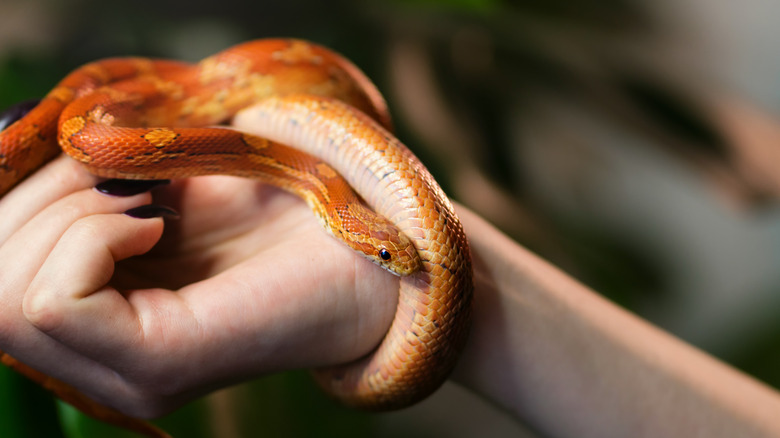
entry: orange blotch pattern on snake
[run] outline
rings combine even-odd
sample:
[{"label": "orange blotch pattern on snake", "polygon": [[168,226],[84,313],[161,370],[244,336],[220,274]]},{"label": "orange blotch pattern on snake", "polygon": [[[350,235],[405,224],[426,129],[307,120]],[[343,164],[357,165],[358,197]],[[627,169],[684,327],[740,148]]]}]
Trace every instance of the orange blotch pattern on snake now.
[{"label": "orange blotch pattern on snake", "polygon": [[171,129],[165,128],[157,128],[148,132],[142,136],[143,139],[156,148],[163,148],[172,144],[179,138],[180,134]]}]

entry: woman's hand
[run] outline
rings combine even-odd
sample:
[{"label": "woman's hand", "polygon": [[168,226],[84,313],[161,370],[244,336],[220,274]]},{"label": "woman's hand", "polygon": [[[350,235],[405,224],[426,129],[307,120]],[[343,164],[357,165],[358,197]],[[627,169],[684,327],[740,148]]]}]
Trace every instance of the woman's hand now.
[{"label": "woman's hand", "polygon": [[[244,179],[216,176],[177,181],[152,192],[123,197],[104,195],[92,188],[98,181],[69,158],[60,157],[14,188],[0,203],[0,349],[41,371],[70,384],[101,403],[138,417],[156,417],[214,388],[258,375],[284,369],[312,367],[347,362],[367,353],[380,342],[395,313],[398,279],[356,254],[326,234],[302,201],[277,189]],[[170,206],[180,212],[179,220],[141,219],[122,213],[140,207],[134,214],[164,215],[165,209],[142,207],[150,204]]]}]

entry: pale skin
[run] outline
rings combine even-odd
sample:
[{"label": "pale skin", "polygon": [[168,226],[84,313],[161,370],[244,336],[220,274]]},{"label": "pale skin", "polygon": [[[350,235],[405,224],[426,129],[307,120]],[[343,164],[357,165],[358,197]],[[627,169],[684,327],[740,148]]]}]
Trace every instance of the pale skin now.
[{"label": "pale skin", "polygon": [[[222,177],[197,178],[127,198],[106,196],[91,189],[98,182],[71,160],[61,156],[0,200],[0,350],[75,386],[93,398],[137,417],[155,417],[217,387],[271,372],[346,362],[367,353],[379,342],[394,313],[399,281],[324,233],[305,204],[288,194],[246,180]],[[470,210],[458,208],[470,241],[475,263],[475,318],[471,337],[452,379],[495,403],[543,435],[562,437],[780,436],[780,396],[772,390],[614,306],[507,238]],[[152,202],[172,206],[182,213],[180,221],[130,218],[122,212]]]}]

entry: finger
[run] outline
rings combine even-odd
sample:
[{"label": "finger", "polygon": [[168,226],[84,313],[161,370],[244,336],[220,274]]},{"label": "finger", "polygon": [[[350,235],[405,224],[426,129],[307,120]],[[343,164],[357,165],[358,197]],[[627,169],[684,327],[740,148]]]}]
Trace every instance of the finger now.
[{"label": "finger", "polygon": [[150,199],[149,195],[141,195],[131,198],[113,198],[104,196],[90,189],[86,189],[68,196],[46,208],[32,219],[0,246],[0,348],[24,361],[33,350],[41,346],[41,334],[26,319],[22,313],[22,304],[24,295],[33,279],[58,241],[69,227],[79,219],[93,214],[118,213],[137,206]]},{"label": "finger", "polygon": [[133,308],[119,291],[107,285],[113,274],[115,263],[120,260],[147,252],[159,239],[163,230],[163,222],[160,218],[140,219],[123,214],[100,214],[82,218],[69,227],[55,246],[31,283],[24,297],[23,306],[24,315],[35,327],[69,347],[99,362],[104,358],[139,343],[141,333],[138,316]]},{"label": "finger", "polygon": [[[24,294],[49,253],[69,227],[81,218],[96,214],[121,212],[149,201],[150,197],[146,194],[130,198],[111,198],[89,189],[77,192],[58,201],[46,208],[19,230],[4,244],[0,246],[0,344],[4,350],[21,360],[48,374],[83,388],[101,387],[96,389],[96,394],[102,388],[102,394],[117,394],[122,383],[113,370],[109,370],[90,360],[76,354],[36,329],[27,321],[22,312]],[[92,381],[99,380],[100,384]]]},{"label": "finger", "polygon": [[0,247],[0,264],[3,268],[0,272],[0,292],[7,295],[13,291],[26,290],[29,283],[55,245],[70,226],[81,218],[96,214],[119,213],[151,201],[150,195],[145,194],[124,198],[111,197],[100,194],[90,189],[84,189],[55,202],[30,219],[8,238]]},{"label": "finger", "polygon": [[86,172],[81,164],[65,156],[60,156],[34,173],[9,192],[0,198],[0,244],[7,240],[9,236],[51,204],[73,193],[95,185],[99,179]]}]

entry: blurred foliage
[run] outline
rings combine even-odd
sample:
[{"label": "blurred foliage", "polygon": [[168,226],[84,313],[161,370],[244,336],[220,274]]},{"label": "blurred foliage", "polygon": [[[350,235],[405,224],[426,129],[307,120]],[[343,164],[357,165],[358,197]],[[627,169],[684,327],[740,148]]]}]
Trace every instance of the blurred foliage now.
[{"label": "blurred foliage", "polygon": [[40,98],[48,92],[70,69],[59,69],[53,66],[49,58],[28,58],[21,55],[0,58],[0,97],[0,107],[5,108],[15,103],[34,98]]},{"label": "blurred foliage", "polygon": [[[611,234],[611,230],[578,217],[563,217],[533,195],[533,181],[515,165],[518,141],[512,130],[516,119],[536,112],[541,101],[557,99],[597,114],[696,169],[700,154],[718,163],[758,199],[765,194],[735,170],[723,136],[698,99],[661,69],[653,70],[633,51],[662,30],[641,0],[573,1],[565,0],[358,0],[261,2],[192,0],[183,8],[179,2],[117,0],[110,2],[87,0],[67,2],[33,1],[57,20],[56,36],[45,44],[0,46],[0,107],[42,95],[70,70],[90,60],[117,55],[172,56],[193,61],[242,40],[270,36],[288,36],[310,39],[341,52],[366,71],[384,92],[393,88],[391,49],[409,40],[423,52],[448,115],[473,138],[473,147],[460,156],[432,148],[419,128],[403,118],[397,120],[399,135],[419,154],[448,192],[468,205],[472,200],[458,189],[459,168],[471,165],[509,196],[519,212],[527,213],[534,228],[513,227],[513,222],[489,217],[521,243],[550,259],[616,302],[633,309],[647,299],[662,299],[668,287],[663,265],[636,243]],[[376,436],[370,415],[347,410],[327,401],[302,373],[288,373],[259,380],[234,389],[232,428],[247,437],[262,429],[268,436]],[[120,436],[118,432],[87,419],[66,407],[53,408],[50,397],[0,368],[0,437],[61,436],[55,419],[58,415],[68,437]],[[755,338],[743,342],[739,355],[730,358],[737,366],[780,388],[780,325],[774,325]],[[207,436],[214,410],[209,401],[198,401],[159,421],[169,432],[186,437]],[[386,94],[392,110],[402,105],[392,94]],[[436,436],[436,431],[423,431],[419,436]]]},{"label": "blurred foliage", "polygon": [[19,437],[49,437],[53,438],[64,437],[58,425],[54,401],[49,393],[31,382],[22,378],[6,367],[0,367],[0,419],[0,436],[12,438]]},{"label": "blurred foliage", "polygon": [[746,340],[744,348],[741,354],[737,355],[731,359],[732,364],[749,374],[755,376],[776,388],[780,388],[780,348],[780,327],[772,327],[763,331],[750,340]]}]

